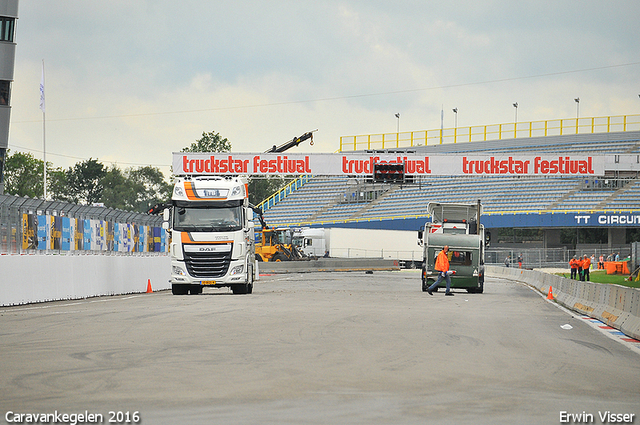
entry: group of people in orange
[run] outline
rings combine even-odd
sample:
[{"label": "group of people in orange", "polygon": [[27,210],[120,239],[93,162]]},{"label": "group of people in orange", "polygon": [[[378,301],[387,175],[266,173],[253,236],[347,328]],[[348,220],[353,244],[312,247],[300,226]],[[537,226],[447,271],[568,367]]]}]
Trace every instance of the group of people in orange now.
[{"label": "group of people in orange", "polygon": [[569,266],[571,270],[571,279],[583,281],[587,281],[591,278],[589,272],[591,264],[591,259],[585,254],[582,258],[574,256],[569,262]]}]

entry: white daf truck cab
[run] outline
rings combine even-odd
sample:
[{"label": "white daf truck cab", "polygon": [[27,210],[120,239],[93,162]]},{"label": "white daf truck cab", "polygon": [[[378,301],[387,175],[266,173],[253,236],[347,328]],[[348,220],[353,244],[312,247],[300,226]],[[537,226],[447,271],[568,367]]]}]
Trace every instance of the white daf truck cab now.
[{"label": "white daf truck cab", "polygon": [[253,213],[248,200],[248,182],[246,177],[238,176],[178,176],[175,180],[172,198],[169,206],[163,211],[164,227],[170,230],[171,282],[173,295],[200,294],[204,287],[230,287],[234,294],[252,294],[254,280],[258,279],[259,273],[255,259],[255,247]]}]

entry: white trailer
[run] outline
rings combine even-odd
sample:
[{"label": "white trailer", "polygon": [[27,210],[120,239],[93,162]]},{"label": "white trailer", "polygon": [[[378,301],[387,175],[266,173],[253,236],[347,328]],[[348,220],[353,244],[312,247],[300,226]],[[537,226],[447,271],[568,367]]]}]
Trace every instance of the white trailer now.
[{"label": "white trailer", "polygon": [[414,231],[354,228],[336,228],[306,228],[294,229],[294,241],[306,255],[318,257],[327,256],[335,258],[377,258],[398,260],[401,267],[411,268],[420,267],[422,260],[422,248],[417,245]]}]

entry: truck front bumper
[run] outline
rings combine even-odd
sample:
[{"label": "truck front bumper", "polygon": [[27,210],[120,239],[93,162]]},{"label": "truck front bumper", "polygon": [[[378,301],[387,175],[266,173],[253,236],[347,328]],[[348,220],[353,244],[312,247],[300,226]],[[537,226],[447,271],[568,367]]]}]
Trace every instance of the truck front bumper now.
[{"label": "truck front bumper", "polygon": [[241,260],[231,261],[227,272],[224,276],[214,277],[194,277],[190,275],[183,261],[172,260],[171,279],[171,284],[198,285],[204,286],[221,287],[228,286],[234,284],[246,283],[246,274],[244,261]]}]

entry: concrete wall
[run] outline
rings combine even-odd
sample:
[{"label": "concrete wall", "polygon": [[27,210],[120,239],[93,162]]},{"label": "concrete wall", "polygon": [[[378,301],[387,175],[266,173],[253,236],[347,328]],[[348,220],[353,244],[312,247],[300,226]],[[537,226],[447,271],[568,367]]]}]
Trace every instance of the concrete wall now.
[{"label": "concrete wall", "polygon": [[7,306],[56,300],[77,299],[96,296],[146,292],[149,280],[154,291],[170,288],[169,280],[170,274],[170,257],[166,255],[140,256],[69,255],[1,255],[0,260],[0,305]]},{"label": "concrete wall", "polygon": [[627,335],[640,340],[640,290],[616,285],[577,281],[547,273],[530,270],[492,266],[486,266],[486,275],[494,277],[500,277],[519,281],[527,284],[537,289],[544,294],[548,294],[550,288],[556,302],[571,310],[597,319],[621,331]]},{"label": "concrete wall", "polygon": [[259,273],[300,273],[317,272],[350,271],[369,271],[400,270],[398,260],[366,258],[357,259],[327,258],[320,258],[316,260],[304,261],[265,262],[259,262]]}]

